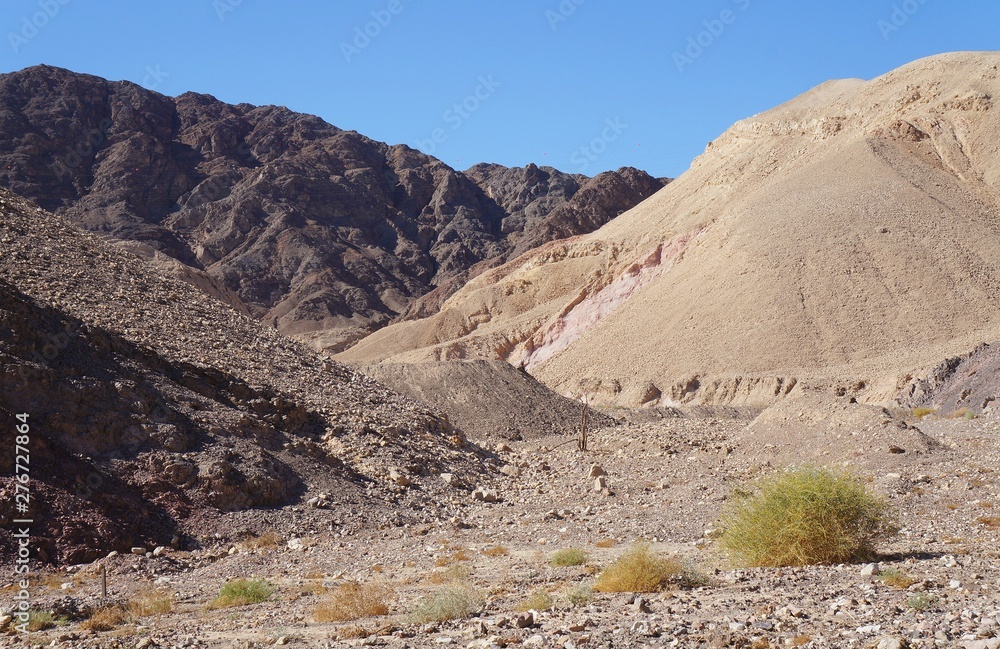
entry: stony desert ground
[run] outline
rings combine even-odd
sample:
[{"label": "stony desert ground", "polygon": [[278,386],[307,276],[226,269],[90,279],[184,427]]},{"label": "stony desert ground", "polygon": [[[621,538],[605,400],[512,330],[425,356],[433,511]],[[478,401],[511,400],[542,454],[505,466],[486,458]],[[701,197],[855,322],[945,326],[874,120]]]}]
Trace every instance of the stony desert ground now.
[{"label": "stony desert ground", "polygon": [[[914,418],[905,413],[851,432],[864,442],[839,445],[830,466],[846,465],[897,508],[902,529],[875,564],[765,569],[732,569],[712,533],[732,491],[772,464],[773,456],[746,442],[749,419],[617,410],[618,425],[591,431],[587,453],[568,435],[501,444],[496,454],[504,463],[502,480],[483,485],[459,485],[435,506],[401,515],[392,511],[368,512],[347,524],[336,510],[305,506],[283,510],[244,512],[206,523],[204,547],[195,551],[151,550],[143,556],[119,554],[88,564],[41,571],[32,577],[42,590],[37,604],[50,604],[68,616],[81,607],[100,606],[99,565],[107,569],[110,603],[127,603],[156,588],[170,595],[174,610],[97,632],[71,620],[31,636],[30,645],[78,647],[261,647],[266,646],[505,647],[996,647],[1000,641],[1000,418]],[[699,576],[691,583],[644,596],[589,592],[597,572],[640,540],[683,561]],[[389,614],[341,622],[317,622],[339,585],[352,581],[384,587]],[[420,600],[459,585],[483,597],[466,618],[422,624],[409,615]],[[238,577],[262,577],[275,587],[265,603],[208,610],[223,583]],[[932,440],[931,451],[914,447],[891,453],[887,444],[902,420]],[[566,548],[580,548],[587,558],[581,566],[552,567],[552,553]],[[470,490],[480,486],[495,491],[497,502],[478,501]],[[606,489],[596,491],[594,464],[605,472]],[[8,634],[8,645],[21,647],[22,638]],[[422,489],[419,481],[391,489]],[[809,442],[834,433],[819,430]],[[794,452],[785,452],[782,460],[794,463]]]}]

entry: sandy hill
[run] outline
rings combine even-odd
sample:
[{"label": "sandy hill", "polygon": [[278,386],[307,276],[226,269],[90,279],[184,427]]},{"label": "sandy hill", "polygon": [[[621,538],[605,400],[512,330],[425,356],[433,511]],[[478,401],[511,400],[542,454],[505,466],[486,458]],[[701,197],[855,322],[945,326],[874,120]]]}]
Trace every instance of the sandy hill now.
[{"label": "sandy hill", "polygon": [[[217,529],[265,531],[270,528],[374,526],[423,510],[449,490],[437,476],[446,470],[464,483],[475,483],[489,474],[491,458],[463,439],[440,415],[339,364],[320,356],[176,278],[162,276],[141,260],[4,190],[0,192],[0,414],[11,431],[16,413],[28,413],[32,432],[30,444],[32,541],[40,559],[73,563],[140,546],[194,547]],[[13,507],[14,453],[0,458],[0,501],[9,502],[0,535],[4,556],[13,556],[10,520]],[[284,507],[322,494],[329,494],[325,520],[317,521]],[[417,486],[407,491],[390,479],[394,469]],[[272,511],[266,523],[261,508]]]},{"label": "sandy hill", "polygon": [[679,402],[767,403],[801,383],[831,386],[869,400],[889,399],[912,371],[1000,337],[1000,150],[1000,118],[993,101],[1000,93],[1000,53],[953,53],[917,61],[876,79],[828,82],[777,108],[737,123],[713,142],[685,174],[652,197],[594,233],[554,242],[476,278],[450,299],[438,315],[377,332],[343,356],[354,361],[490,358],[525,364],[531,373],[562,393],[589,393],[604,403],[666,405]]}]

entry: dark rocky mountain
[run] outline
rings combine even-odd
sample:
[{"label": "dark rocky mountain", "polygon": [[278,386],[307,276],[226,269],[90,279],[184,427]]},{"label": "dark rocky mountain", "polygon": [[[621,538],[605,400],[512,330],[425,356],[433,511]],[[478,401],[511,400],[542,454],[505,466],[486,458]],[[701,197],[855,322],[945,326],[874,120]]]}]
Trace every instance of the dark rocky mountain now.
[{"label": "dark rocky mountain", "polygon": [[[417,519],[457,492],[438,478],[446,470],[462,485],[486,483],[500,466],[436,413],[260,324],[182,281],[162,275],[139,258],[0,189],[0,396],[0,422],[13,433],[19,412],[29,415],[30,505],[21,517],[33,519],[32,553],[44,561],[76,563],[137,546],[195,547],[221,529],[228,537],[240,530],[320,526],[338,531]],[[15,557],[15,453],[0,455],[0,546],[3,556]],[[280,507],[328,494],[324,509],[309,509],[303,514]],[[393,470],[420,488],[403,490]]]},{"label": "dark rocky mountain", "polygon": [[[285,333],[311,339],[315,344],[340,349],[412,309],[416,299],[435,290],[446,296],[471,276],[547,240],[590,231],[657,191],[665,183],[630,167],[589,178],[531,165],[522,169],[479,164],[465,174],[404,145],[391,146],[330,125],[319,118],[274,106],[229,105],[204,94],[187,93],[172,99],[128,82],[114,82],[45,65],[0,76],[0,184],[92,231],[114,239],[138,241],[218,279],[248,307],[251,313]],[[426,310],[438,302],[432,298],[419,307]]]}]

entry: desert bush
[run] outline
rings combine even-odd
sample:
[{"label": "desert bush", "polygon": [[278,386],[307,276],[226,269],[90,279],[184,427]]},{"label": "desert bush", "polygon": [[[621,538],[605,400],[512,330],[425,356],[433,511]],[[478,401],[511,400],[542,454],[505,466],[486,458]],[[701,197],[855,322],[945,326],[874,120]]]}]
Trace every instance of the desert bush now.
[{"label": "desert bush", "polygon": [[389,613],[389,600],[393,593],[391,588],[383,584],[361,584],[357,582],[347,582],[333,589],[326,598],[317,608],[314,615],[317,622],[327,622],[350,621],[368,617],[383,616]]},{"label": "desert bush", "polygon": [[522,602],[517,606],[517,610],[523,612],[531,610],[540,611],[546,611],[552,608],[554,604],[554,599],[545,591],[540,589],[533,592],[531,596]]},{"label": "desert bush", "polygon": [[280,536],[273,532],[267,532],[267,533],[257,536],[249,538],[242,543],[243,546],[248,549],[254,549],[273,548],[278,546],[282,540]]},{"label": "desert bush", "polygon": [[900,568],[887,568],[879,573],[877,578],[886,585],[901,589],[905,589],[919,581]]},{"label": "desert bush", "polygon": [[898,531],[888,505],[884,500],[868,493],[861,482],[845,474],[810,467],[791,470],[763,479],[754,493],[738,493],[724,522],[721,546],[736,564],[746,566],[784,566],[857,562],[871,559],[875,553],[875,545]]},{"label": "desert bush", "polygon": [[938,598],[932,595],[925,593],[920,593],[908,599],[906,603],[908,607],[917,611],[923,612],[935,607],[939,602]]},{"label": "desert bush", "polygon": [[209,604],[209,608],[222,608],[242,606],[263,602],[269,598],[274,592],[274,587],[263,579],[249,579],[241,578],[226,583],[220,589],[220,595]]},{"label": "desert bush", "polygon": [[482,550],[482,554],[486,556],[493,557],[505,556],[509,554],[509,549],[503,546],[491,546]]},{"label": "desert bush", "polygon": [[484,601],[482,595],[468,585],[460,584],[454,584],[437,591],[420,599],[411,610],[407,618],[412,623],[418,624],[464,618],[479,610],[482,606]]},{"label": "desert bush", "polygon": [[36,631],[45,630],[55,626],[60,622],[50,611],[33,611],[29,611],[28,624],[28,631]]},{"label": "desert bush", "polygon": [[654,553],[648,545],[638,543],[604,569],[598,576],[592,589],[601,592],[628,592],[649,593],[663,590],[672,583],[683,585],[688,581],[691,573],[681,562],[674,558]]},{"label": "desert bush", "polygon": [[617,543],[615,539],[611,538],[607,538],[596,541],[594,545],[599,548],[609,548],[614,547]]},{"label": "desert bush", "polygon": [[918,407],[913,409],[913,416],[919,419],[921,419],[936,412],[935,408],[923,407]]},{"label": "desert bush", "polygon": [[584,551],[579,548],[574,547],[557,550],[552,556],[549,563],[554,567],[566,567],[577,566],[585,564],[587,557]]},{"label": "desert bush", "polygon": [[82,629],[102,632],[111,630],[129,621],[129,614],[123,607],[116,605],[111,605],[100,608],[93,612],[88,619],[81,624]]},{"label": "desert bush", "polygon": [[169,613],[174,609],[174,600],[172,595],[166,591],[155,589],[149,589],[138,594],[129,601],[128,612],[131,617],[138,618]]},{"label": "desert bush", "polygon": [[573,587],[567,591],[566,596],[567,601],[574,606],[582,606],[588,604],[592,599],[592,589],[588,586],[580,584]]},{"label": "desert bush", "polygon": [[463,582],[471,576],[473,570],[466,564],[454,564],[442,570],[434,570],[427,577],[426,581],[433,584],[445,584]]}]

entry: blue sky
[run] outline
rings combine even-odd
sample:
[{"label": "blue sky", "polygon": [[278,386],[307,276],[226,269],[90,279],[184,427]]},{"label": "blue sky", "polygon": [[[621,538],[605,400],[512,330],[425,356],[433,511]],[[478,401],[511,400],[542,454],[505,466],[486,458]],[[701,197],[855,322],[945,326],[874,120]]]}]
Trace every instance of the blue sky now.
[{"label": "blue sky", "polygon": [[849,77],[871,78],[912,60],[945,51],[1000,49],[1000,3],[992,0],[846,0],[835,2],[766,2],[762,0],[636,1],[584,0],[378,0],[271,2],[260,0],[173,0],[169,3],[128,0],[6,0],[2,24],[5,43],[0,46],[0,70],[9,72],[42,62],[112,79],[127,79],[172,96],[190,90],[212,94],[225,102],[284,105],[386,142],[410,144],[461,170],[482,161],[521,166],[533,162],[590,175],[629,164],[662,176],[679,175],[709,142],[735,121],[774,106],[826,80]]}]

